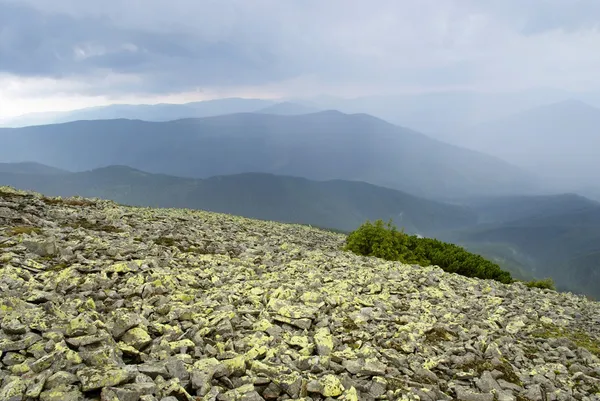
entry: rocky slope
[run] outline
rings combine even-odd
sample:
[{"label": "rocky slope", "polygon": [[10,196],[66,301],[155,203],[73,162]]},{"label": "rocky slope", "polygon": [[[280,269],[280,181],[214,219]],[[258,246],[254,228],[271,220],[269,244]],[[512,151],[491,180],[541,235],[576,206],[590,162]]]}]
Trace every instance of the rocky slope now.
[{"label": "rocky slope", "polygon": [[0,400],[92,400],[123,401],[339,399],[344,400],[402,399],[407,400],[600,400],[600,304],[569,294],[528,288],[520,284],[507,285],[448,274],[436,267],[424,268],[357,256],[340,250],[345,237],[301,226],[280,224],[189,210],[131,208],[100,200],[48,198],[3,187],[0,192]]}]

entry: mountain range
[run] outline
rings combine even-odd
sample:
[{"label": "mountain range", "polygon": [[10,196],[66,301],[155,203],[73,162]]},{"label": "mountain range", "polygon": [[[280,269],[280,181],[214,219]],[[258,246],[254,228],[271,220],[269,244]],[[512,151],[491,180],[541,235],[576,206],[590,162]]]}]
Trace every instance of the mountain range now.
[{"label": "mountain range", "polygon": [[452,91],[395,95],[365,96],[354,98],[343,98],[324,96],[307,99],[253,99],[231,98],[201,101],[182,104],[132,105],[114,105],[88,108],[60,113],[35,113],[4,121],[4,127],[17,127],[52,124],[82,120],[127,119],[161,122],[187,118],[200,118],[239,113],[271,114],[288,116],[315,113],[321,110],[338,110],[346,114],[363,113],[424,133],[434,139],[494,156],[527,171],[540,179],[546,193],[575,192],[600,200],[600,186],[595,178],[595,172],[599,167],[595,152],[600,140],[596,134],[600,128],[600,94],[593,92],[576,92],[539,88],[526,91],[489,94],[472,91]]},{"label": "mountain range", "polygon": [[276,101],[260,99],[226,98],[180,104],[116,104],[79,109],[71,111],[50,113],[32,113],[6,120],[0,126],[7,127],[22,127],[36,125],[45,125],[84,120],[127,119],[132,119],[148,121],[167,121],[185,118],[197,118],[236,113],[266,111],[270,107],[278,105]]},{"label": "mountain range", "polygon": [[600,92],[573,92],[548,88],[536,88],[523,91],[493,93],[451,90],[432,92],[369,96],[346,98],[325,95],[307,98],[253,99],[228,98],[177,104],[137,105],[113,105],[87,108],[66,112],[44,113],[32,113],[0,122],[0,126],[9,127],[17,127],[74,121],[84,119],[103,119],[120,118],[139,119],[151,121],[164,121],[181,118],[194,118],[243,112],[257,112],[275,106],[274,113],[279,114],[278,109],[284,109],[291,105],[294,114],[304,114],[309,110],[313,111],[334,109],[347,113],[367,113],[395,124],[407,127],[445,141],[450,141],[452,134],[478,124],[496,120],[524,111],[548,104],[562,102],[569,99],[575,99],[600,108]]},{"label": "mountain range", "polygon": [[0,160],[11,162],[32,161],[72,171],[83,171],[111,165],[125,165],[148,172],[193,178],[207,178],[212,176],[256,172],[295,176],[318,180],[340,179],[362,181],[408,192],[415,195],[438,199],[456,196],[494,195],[532,193],[535,189],[535,179],[520,169],[491,156],[444,143],[412,130],[391,124],[366,114],[349,115],[336,111],[324,111],[316,113],[290,116],[255,113],[242,113],[212,117],[161,122],[118,119],[114,120],[81,121],[51,125],[0,129],[3,146],[0,150]]},{"label": "mountain range", "polygon": [[282,115],[295,115],[308,114],[315,113],[320,111],[318,108],[296,103],[292,102],[281,102],[264,108],[257,111],[257,113],[271,114]]},{"label": "mountain range", "polygon": [[431,236],[438,231],[471,226],[476,223],[477,216],[466,207],[451,205],[416,197],[406,193],[365,183],[340,180],[324,181],[314,181],[301,178],[258,173],[248,173],[199,179],[182,178],[159,174],[151,174],[124,166],[112,166],[79,173],[57,173],[55,168],[39,165],[34,173],[21,171],[20,165],[2,164],[0,168],[0,184],[38,191],[52,196],[72,196],[97,197],[111,199],[125,204],[141,206],[192,208],[221,212],[268,220],[308,224],[345,231],[354,230],[367,219],[393,219],[408,232]]}]

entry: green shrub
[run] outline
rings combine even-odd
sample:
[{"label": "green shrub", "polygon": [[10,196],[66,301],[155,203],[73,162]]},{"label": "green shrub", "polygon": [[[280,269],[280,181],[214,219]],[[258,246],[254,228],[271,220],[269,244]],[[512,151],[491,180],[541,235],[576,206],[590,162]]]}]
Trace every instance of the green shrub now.
[{"label": "green shrub", "polygon": [[525,283],[526,286],[532,288],[538,288],[545,289],[556,290],[556,288],[554,282],[551,278],[545,278],[547,279],[539,280],[533,280]]},{"label": "green shrub", "polygon": [[456,245],[429,238],[421,238],[398,231],[391,221],[385,224],[382,220],[378,220],[374,223],[368,221],[356,230],[349,234],[346,242],[345,249],[361,255],[378,257],[383,259],[424,266],[436,265],[446,271],[463,275],[469,277],[475,277],[485,279],[493,279],[503,283],[512,283],[511,273],[504,271],[496,264],[483,258],[479,255],[473,254]]}]

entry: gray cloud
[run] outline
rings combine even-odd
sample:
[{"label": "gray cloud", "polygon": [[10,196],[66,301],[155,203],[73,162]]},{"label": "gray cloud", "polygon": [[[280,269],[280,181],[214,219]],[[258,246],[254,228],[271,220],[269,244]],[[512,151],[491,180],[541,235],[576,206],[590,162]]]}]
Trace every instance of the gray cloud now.
[{"label": "gray cloud", "polygon": [[[567,1],[563,0],[491,0],[487,1],[471,0],[381,0],[375,3],[365,1],[273,0],[246,1],[242,0],[106,0],[99,2],[72,0],[0,0],[0,71],[15,76],[46,77],[104,83],[79,87],[80,91],[94,94],[106,92],[173,93],[199,87],[225,87],[270,84],[309,76],[317,83],[332,85],[369,85],[382,88],[402,87],[407,85],[429,87],[454,85],[475,86],[488,82],[501,85],[507,83],[573,85],[577,79],[592,81],[600,87],[594,71],[600,68],[600,59],[592,54],[599,44],[600,1],[594,0]],[[104,78],[111,75],[129,76],[129,80],[116,80],[111,84]],[[565,69],[569,69],[571,77],[563,78]],[[584,36],[569,37],[578,32]]]},{"label": "gray cloud", "polygon": [[108,16],[77,16],[66,14],[52,14],[21,4],[0,2],[0,70],[21,76],[64,77],[93,75],[113,71],[120,74],[135,74],[149,79],[143,86],[150,85],[146,89],[161,91],[166,89],[161,82],[176,90],[188,85],[225,84],[231,83],[231,77],[237,77],[239,83],[261,84],[268,79],[282,79],[294,73],[291,69],[287,74],[277,70],[277,58],[268,48],[220,39],[208,40],[199,35],[186,32],[153,32],[144,28],[129,29],[114,23]]}]

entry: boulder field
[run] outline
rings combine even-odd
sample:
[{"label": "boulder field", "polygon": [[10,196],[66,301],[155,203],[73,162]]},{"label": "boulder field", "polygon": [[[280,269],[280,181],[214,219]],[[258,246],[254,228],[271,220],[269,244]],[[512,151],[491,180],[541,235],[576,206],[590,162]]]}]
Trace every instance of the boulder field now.
[{"label": "boulder field", "polygon": [[519,282],[508,285],[446,273],[437,267],[422,267],[359,256],[343,251],[345,236],[304,226],[254,220],[228,215],[181,209],[133,208],[98,199],[54,198],[0,186],[0,401],[71,401],[84,400],[122,401],[263,400],[452,400],[475,401],[600,400],[600,304],[574,294],[529,288]]}]

